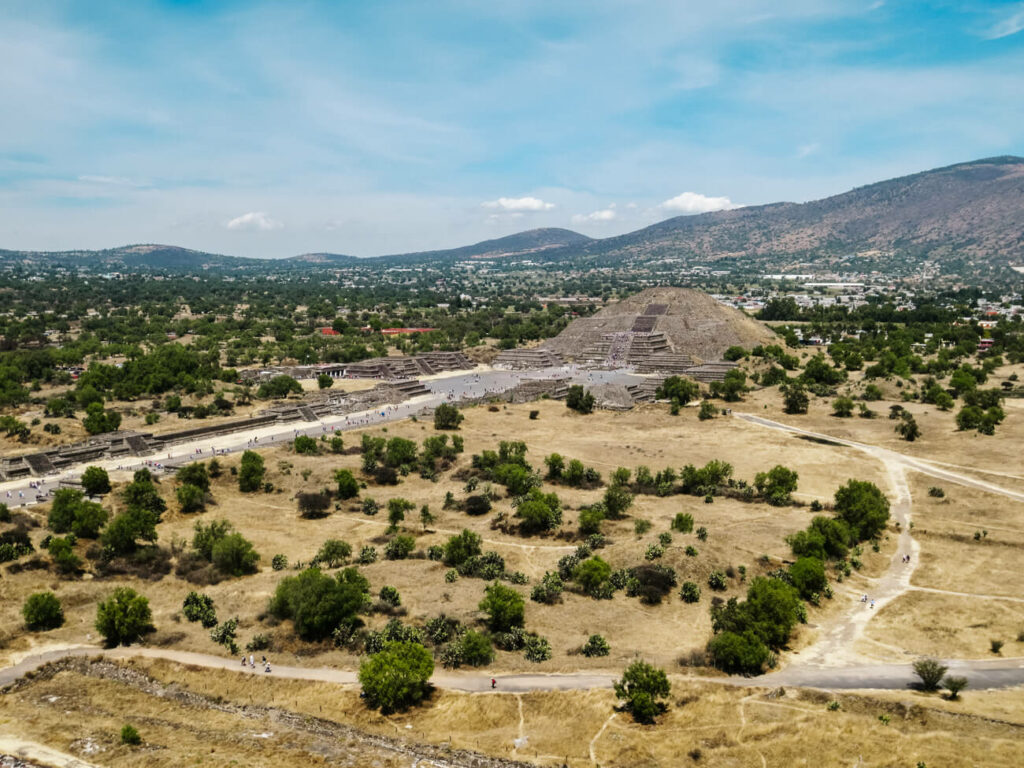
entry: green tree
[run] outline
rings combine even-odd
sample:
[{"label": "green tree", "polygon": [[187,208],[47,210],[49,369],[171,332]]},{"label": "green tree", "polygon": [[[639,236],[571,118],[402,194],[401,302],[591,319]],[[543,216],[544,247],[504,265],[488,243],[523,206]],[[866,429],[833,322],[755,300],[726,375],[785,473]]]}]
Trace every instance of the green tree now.
[{"label": "green tree", "polygon": [[315,563],[324,565],[328,568],[336,568],[346,563],[351,555],[352,551],[352,547],[349,543],[342,540],[334,539],[328,539],[322,545],[315,558]]},{"label": "green tree", "polygon": [[832,402],[833,415],[839,417],[850,417],[852,414],[854,406],[854,401],[848,397],[838,397]]},{"label": "green tree", "polygon": [[299,492],[296,497],[298,507],[300,514],[303,518],[314,519],[325,517],[328,513],[331,503],[331,499],[329,493],[313,492]]},{"label": "green tree", "polygon": [[343,571],[335,578],[325,575],[317,568],[310,568],[295,576],[285,577],[278,585],[268,607],[269,612],[279,619],[291,619],[300,638],[309,641],[321,640],[330,636],[333,631],[344,624],[352,625],[359,612],[363,609],[368,587],[363,583],[345,576]]},{"label": "green tree", "polygon": [[516,515],[522,519],[521,528],[525,533],[534,533],[552,530],[560,525],[562,520],[562,514],[561,503],[555,493],[545,494],[538,489],[534,488],[526,499],[517,506]]},{"label": "green tree", "polygon": [[468,629],[459,640],[459,647],[464,663],[478,667],[491,663],[494,658],[494,649],[490,638],[483,633]]},{"label": "green tree", "polygon": [[948,669],[937,660],[933,658],[923,658],[913,663],[913,671],[920,678],[922,689],[929,692],[937,690]]},{"label": "green tree", "polygon": [[247,450],[242,454],[238,478],[240,491],[247,493],[258,491],[263,485],[265,472],[264,461],[261,455],[251,450]]},{"label": "green tree", "polygon": [[793,585],[804,599],[809,599],[813,594],[822,592],[828,584],[823,563],[820,559],[813,557],[800,557],[789,567],[789,572]]},{"label": "green tree", "polygon": [[783,395],[784,411],[788,414],[806,414],[809,406],[809,399],[806,391],[802,385],[797,382],[792,382],[782,387]]},{"label": "green tree", "polygon": [[326,374],[320,374],[317,378],[318,388],[322,390],[323,389],[331,388],[333,386],[334,380],[330,375]]},{"label": "green tree", "polygon": [[446,403],[441,403],[435,408],[434,415],[434,428],[437,430],[457,430],[464,417],[454,405]]},{"label": "green tree", "polygon": [[293,447],[295,453],[306,455],[317,455],[320,451],[316,440],[310,436],[304,435],[299,435],[294,438]]},{"label": "green tree", "polygon": [[889,517],[890,505],[888,500],[872,482],[851,479],[836,491],[834,505],[837,517],[847,525],[856,541],[874,538],[884,530]]},{"label": "green tree", "polygon": [[55,537],[51,539],[47,548],[55,564],[60,572],[67,574],[76,572],[81,568],[82,562],[80,558],[75,554],[71,543],[67,538]]},{"label": "green tree", "polygon": [[90,466],[84,471],[81,479],[82,485],[87,495],[92,496],[102,495],[111,492],[111,485],[108,473],[105,469],[97,466]]},{"label": "green tree", "polygon": [[209,492],[211,485],[207,467],[203,462],[194,462],[179,469],[176,474],[175,478],[178,483],[191,485],[200,489],[205,493]]},{"label": "green tree", "polygon": [[70,531],[79,505],[84,497],[82,492],[69,488],[58,488],[54,493],[54,498],[48,516],[48,526],[54,533],[65,533]]},{"label": "green tree", "polygon": [[129,507],[127,510],[115,516],[103,531],[100,539],[103,546],[115,555],[126,555],[135,551],[139,547],[138,540],[153,542],[157,541],[157,533],[156,528],[157,518],[155,514],[148,510],[138,507]]},{"label": "green tree", "polygon": [[968,678],[961,676],[946,676],[943,681],[943,685],[949,692],[949,698],[952,700],[957,700],[959,696],[960,691],[967,687],[968,683]]},{"label": "green tree", "polygon": [[144,634],[152,629],[152,617],[147,598],[127,587],[116,588],[109,599],[100,602],[97,608],[95,627],[104,638],[108,646],[129,645],[137,640]]},{"label": "green tree", "polygon": [[585,391],[583,385],[570,385],[566,399],[566,404],[568,408],[582,414],[588,414],[592,412],[594,407],[595,401],[594,397],[589,391]]},{"label": "green tree", "polygon": [[222,573],[236,577],[256,572],[260,556],[254,549],[253,545],[239,533],[235,532],[224,536],[214,543],[211,554],[211,561]]},{"label": "green tree", "polygon": [[715,405],[710,400],[706,400],[701,402],[700,408],[698,414],[699,421],[703,421],[711,419],[715,417],[718,411]]},{"label": "green tree", "polygon": [[595,594],[600,587],[611,578],[611,566],[600,557],[594,556],[580,563],[573,571],[573,578],[583,589],[587,594]]},{"label": "green tree", "polygon": [[187,514],[204,511],[206,504],[206,494],[200,487],[190,484],[182,484],[176,490],[176,496],[182,513]]},{"label": "green tree", "polygon": [[770,650],[754,632],[739,633],[731,631],[725,631],[714,636],[708,645],[708,650],[715,667],[731,674],[742,674],[753,675],[760,674],[769,658]]},{"label": "green tree", "polygon": [[667,710],[667,702],[671,689],[665,672],[642,660],[637,660],[630,664],[624,672],[622,679],[614,683],[615,696],[623,702],[623,708],[631,713],[636,722],[651,724],[655,722],[655,717]]},{"label": "green tree", "polygon": [[606,514],[609,519],[619,519],[624,516],[626,512],[633,503],[633,497],[624,486],[616,484],[608,487],[605,492],[603,499],[603,503]]},{"label": "green tree", "polygon": [[122,728],[120,734],[121,743],[130,746],[136,746],[141,744],[141,737],[137,729],[133,726],[129,724],[125,724]]},{"label": "green tree", "polygon": [[553,453],[545,457],[544,461],[547,467],[547,479],[553,482],[559,481],[562,477],[565,466],[564,458],[559,453]]},{"label": "green tree", "polygon": [[919,426],[913,416],[909,412],[905,411],[901,414],[901,418],[893,430],[903,439],[909,442],[915,441],[921,434]]},{"label": "green tree", "polygon": [[450,537],[444,546],[442,559],[445,565],[452,567],[457,567],[469,559],[480,554],[482,540],[479,534],[464,528],[461,533]]},{"label": "green tree", "polygon": [[409,642],[388,642],[379,653],[374,654],[360,665],[359,678],[363,694],[369,704],[385,713],[390,713],[417,704],[429,694],[429,680],[435,667],[431,653],[419,643]]},{"label": "green tree", "polygon": [[60,627],[64,622],[64,614],[59,600],[54,593],[49,591],[31,594],[23,605],[22,612],[25,622],[26,628],[32,631],[45,631]]},{"label": "green tree", "polygon": [[109,517],[108,513],[98,502],[82,501],[78,505],[71,526],[71,531],[77,538],[94,539],[98,537],[102,528],[106,523]]},{"label": "green tree", "polygon": [[337,494],[339,499],[344,500],[355,498],[359,495],[359,484],[354,475],[349,469],[337,469],[334,474],[334,479],[338,486]]},{"label": "green tree", "polygon": [[524,617],[524,601],[517,591],[495,582],[486,588],[484,598],[478,606],[481,611],[487,614],[489,627],[495,632],[507,632],[513,627],[523,626]]},{"label": "green tree", "polygon": [[581,534],[586,535],[597,534],[601,532],[601,527],[604,520],[605,514],[603,507],[599,505],[595,505],[590,507],[586,507],[580,510],[578,521],[579,530]]},{"label": "green tree", "polygon": [[655,396],[659,399],[666,399],[677,402],[681,405],[685,405],[699,396],[700,390],[696,381],[678,376],[669,376],[658,388]]},{"label": "green tree", "polygon": [[722,397],[726,402],[735,402],[740,400],[742,395],[746,390],[746,374],[737,367],[726,372],[723,381],[720,382],[716,381],[711,383],[711,394]]},{"label": "green tree", "polygon": [[389,531],[393,532],[398,530],[399,526],[405,519],[405,512],[415,508],[415,504],[403,498],[393,498],[388,501],[388,509]]},{"label": "green tree", "polygon": [[798,473],[781,465],[777,465],[766,473],[762,472],[755,475],[755,486],[764,499],[771,505],[779,506],[791,503],[792,493],[797,490]]}]

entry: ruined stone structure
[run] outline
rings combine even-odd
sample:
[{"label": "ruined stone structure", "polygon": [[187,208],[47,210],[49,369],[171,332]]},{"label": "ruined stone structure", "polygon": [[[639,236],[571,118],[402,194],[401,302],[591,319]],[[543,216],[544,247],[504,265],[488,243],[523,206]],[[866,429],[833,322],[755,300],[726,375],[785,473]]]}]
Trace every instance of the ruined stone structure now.
[{"label": "ruined stone structure", "polygon": [[530,348],[528,349],[515,349],[501,351],[493,361],[494,367],[515,370],[535,370],[552,367],[558,367],[565,364],[564,358],[559,354],[543,348]]},{"label": "ruined stone structure", "polygon": [[410,356],[379,357],[356,362],[320,364],[300,366],[278,366],[261,369],[250,369],[239,372],[243,379],[259,381],[279,375],[288,375],[298,379],[309,379],[325,374],[334,378],[374,378],[388,380],[408,379],[447,371],[470,370],[476,365],[460,352],[443,352],[437,351]]}]

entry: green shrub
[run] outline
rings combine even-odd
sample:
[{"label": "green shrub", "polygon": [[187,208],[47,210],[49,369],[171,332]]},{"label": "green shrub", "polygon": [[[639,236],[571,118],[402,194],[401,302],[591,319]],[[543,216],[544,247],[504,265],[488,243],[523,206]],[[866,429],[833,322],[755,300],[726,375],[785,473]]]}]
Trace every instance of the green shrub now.
[{"label": "green shrub", "polygon": [[152,629],[152,616],[148,600],[130,588],[122,587],[116,589],[108,599],[98,603],[95,627],[104,638],[108,646],[129,645]]},{"label": "green shrub", "polygon": [[683,583],[680,592],[681,599],[686,603],[695,603],[700,600],[701,592],[699,586],[694,582],[688,581]]},{"label": "green shrub", "polygon": [[418,703],[426,697],[429,689],[428,682],[434,670],[433,658],[428,650],[418,643],[404,642],[389,642],[379,651],[361,664],[359,674],[363,695],[371,706],[379,708],[386,714]]},{"label": "green shrub", "polygon": [[610,651],[610,645],[604,637],[598,634],[595,634],[590,636],[581,649],[582,654],[587,657],[603,657],[609,655]]},{"label": "green shrub", "polygon": [[674,517],[671,524],[671,529],[683,534],[687,534],[692,532],[694,523],[693,516],[688,513],[679,512]]},{"label": "green shrub", "polygon": [[530,661],[536,663],[540,663],[549,660],[552,656],[552,651],[550,643],[546,638],[531,635],[526,637],[523,649],[525,658]]},{"label": "green shrub", "polygon": [[141,737],[136,728],[129,724],[125,724],[122,728],[120,734],[121,743],[126,745],[133,746],[141,744]]},{"label": "green shrub", "polygon": [[670,685],[663,670],[657,668],[641,660],[637,660],[630,664],[624,672],[622,679],[614,683],[615,696],[623,702],[623,708],[631,713],[636,721],[642,723],[653,723],[656,717],[667,709],[667,700],[671,691]]},{"label": "green shrub", "polygon": [[26,628],[32,631],[46,631],[60,627],[64,622],[64,614],[59,600],[53,592],[41,592],[30,595],[24,603],[22,610]]},{"label": "green shrub", "polygon": [[524,603],[523,599],[516,590],[496,582],[486,587],[484,599],[479,604],[479,610],[487,614],[489,627],[496,632],[507,632],[513,627],[522,626],[524,618]]}]

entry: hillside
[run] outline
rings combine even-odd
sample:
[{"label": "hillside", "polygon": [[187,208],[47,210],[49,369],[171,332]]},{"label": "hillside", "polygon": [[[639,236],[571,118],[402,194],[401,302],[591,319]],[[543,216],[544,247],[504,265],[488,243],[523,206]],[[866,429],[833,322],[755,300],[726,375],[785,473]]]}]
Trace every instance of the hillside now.
[{"label": "hillside", "polygon": [[26,265],[61,266],[72,268],[86,266],[90,268],[111,270],[149,268],[153,269],[191,271],[206,268],[243,268],[258,262],[252,259],[208,253],[176,246],[153,244],[139,244],[101,250],[80,250],[52,252],[0,250],[0,261],[22,263]]},{"label": "hillside", "polygon": [[471,245],[453,249],[399,254],[383,257],[389,259],[430,260],[484,259],[539,254],[549,251],[578,248],[597,241],[573,231],[560,228],[538,228],[495,239],[487,240]]},{"label": "hillside", "polygon": [[627,258],[650,259],[676,255],[706,262],[733,257],[760,258],[767,264],[785,264],[786,257],[822,257],[847,255],[867,251],[893,252],[918,259],[935,259],[953,266],[959,259],[976,259],[994,266],[1024,263],[1024,157],[998,157],[941,168],[862,187],[835,196],[803,204],[779,203],[669,219],[636,232],[592,242],[580,248],[549,252],[551,259],[573,255],[617,261]]}]

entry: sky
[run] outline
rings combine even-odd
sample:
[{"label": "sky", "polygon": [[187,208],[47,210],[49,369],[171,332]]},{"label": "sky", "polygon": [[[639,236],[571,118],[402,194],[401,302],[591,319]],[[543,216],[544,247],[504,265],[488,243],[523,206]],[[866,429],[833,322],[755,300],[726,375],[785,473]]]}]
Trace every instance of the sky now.
[{"label": "sky", "polygon": [[917,2],[906,0],[362,0],[267,2],[3,0],[0,17],[0,248],[56,250],[161,242],[240,256],[275,257],[322,251],[365,256],[454,247],[537,227],[567,227],[598,238],[630,231],[666,218],[752,204],[816,199],[887,178],[994,155],[1024,155],[1024,2]]}]

